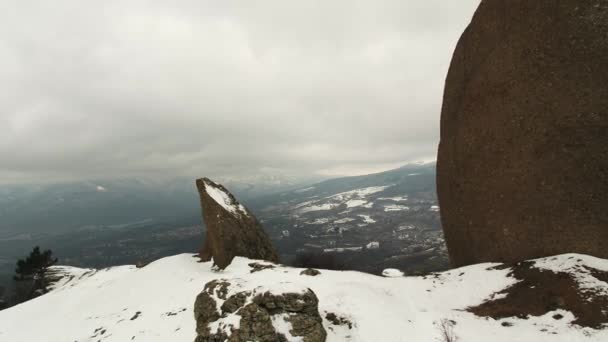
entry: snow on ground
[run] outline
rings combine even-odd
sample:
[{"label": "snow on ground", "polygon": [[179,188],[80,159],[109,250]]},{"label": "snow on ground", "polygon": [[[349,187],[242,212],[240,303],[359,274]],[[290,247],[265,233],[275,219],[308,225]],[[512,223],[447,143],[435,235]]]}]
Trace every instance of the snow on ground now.
[{"label": "snow on ground", "polygon": [[306,207],[303,208],[298,211],[301,213],[305,213],[309,212],[326,210],[330,210],[336,207],[337,205],[330,203],[323,203],[325,204],[317,205],[313,205]]},{"label": "snow on ground", "polygon": [[300,189],[293,191],[296,193],[301,193],[310,191],[315,189],[315,187],[308,187],[306,188]]},{"label": "snow on ground", "polygon": [[[268,290],[274,293],[309,288],[319,297],[319,310],[322,318],[329,312],[344,317],[353,323],[352,329],[333,325],[324,318],[323,324],[328,333],[328,342],[349,341],[365,342],[376,341],[436,341],[440,335],[438,323],[446,319],[455,321],[454,330],[460,341],[473,342],[587,341],[592,342],[608,341],[608,330],[601,331],[570,325],[574,318],[571,313],[561,310],[552,311],[540,317],[495,319],[478,317],[463,309],[480,303],[517,281],[508,276],[509,269],[492,269],[496,264],[480,264],[452,270],[426,277],[402,277],[390,270],[387,274],[394,277],[386,278],[357,272],[321,270],[321,274],[315,277],[300,275],[302,269],[282,267],[250,273],[249,259],[236,258],[225,271],[214,271],[210,262],[200,263],[189,253],[161,259],[142,268],[123,266],[95,271],[65,268],[60,271],[72,275],[60,282],[52,292],[23,304],[0,312],[0,341],[13,342],[43,341],[48,342],[115,342],[134,341],[157,342],[191,342],[195,340],[194,301],[206,283],[214,279],[223,278],[235,286],[235,290]],[[579,255],[569,255],[537,260],[536,266],[552,270],[579,269],[582,264],[604,270],[608,269],[608,261]],[[275,322],[278,329],[289,329],[281,322]],[[564,316],[559,320],[551,318],[558,313]]]},{"label": "snow on ground", "polygon": [[221,189],[216,187],[209,183],[205,181],[204,183],[206,191],[213,200],[220,205],[229,212],[237,215],[241,213],[247,215],[247,210],[243,205],[235,203],[233,199],[231,199],[229,195]]},{"label": "snow on ground", "polygon": [[364,200],[354,199],[356,200],[350,200],[346,202],[346,204],[347,208],[351,208],[365,205],[368,202]]},{"label": "snow on ground", "polygon": [[584,265],[601,271],[608,272],[608,264],[605,260],[585,255],[569,254],[548,258],[544,258],[535,261],[535,267],[555,272],[563,272],[571,274],[577,283],[582,292],[590,292],[596,295],[608,296],[608,284],[599,280],[591,274],[590,270],[581,266]]},{"label": "snow on ground", "polygon": [[403,277],[404,275],[405,274],[401,271],[397,269],[392,268],[388,268],[388,269],[383,270],[382,275],[385,277],[395,278],[398,277]]},{"label": "snow on ground", "polygon": [[348,223],[356,220],[353,218],[345,217],[347,218],[338,219],[340,220],[336,220],[332,223],[338,224],[341,224]]},{"label": "snow on ground", "polygon": [[293,208],[298,210],[301,214],[309,212],[325,210],[330,210],[338,207],[343,204],[346,204],[347,208],[362,206],[366,208],[370,208],[373,206],[373,202],[368,202],[365,198],[369,195],[383,191],[390,186],[377,186],[375,187],[370,187],[357,189],[337,194],[327,197],[321,199],[304,202],[297,205]]},{"label": "snow on ground", "polygon": [[360,214],[362,215],[357,215],[362,218],[364,223],[368,223],[368,224],[372,223],[376,223],[376,220],[372,219],[370,215],[366,215]]},{"label": "snow on ground", "polygon": [[336,194],[329,197],[333,199],[342,200],[353,198],[363,198],[369,195],[383,191],[390,186],[377,186],[375,187],[370,187],[357,189],[341,193]]},{"label": "snow on ground", "polygon": [[378,249],[380,247],[380,243],[377,241],[371,241],[366,245],[366,249]]},{"label": "snow on ground", "polygon": [[377,199],[380,200],[389,200],[398,202],[401,201],[407,201],[408,199],[408,197],[406,196],[396,196],[394,197],[382,197]]},{"label": "snow on ground", "polygon": [[432,206],[431,206],[429,210],[432,211],[438,212],[440,210],[439,207],[440,206],[434,205]]},{"label": "snow on ground", "polygon": [[318,218],[313,221],[305,222],[306,223],[304,224],[315,225],[325,224],[329,222],[329,219],[327,218]]},{"label": "snow on ground", "polygon": [[398,211],[409,210],[410,208],[406,206],[398,205],[394,205],[385,205],[384,207],[384,211],[387,212],[394,211]]},{"label": "snow on ground", "polygon": [[327,248],[322,251],[325,253],[329,253],[333,252],[340,253],[347,251],[356,252],[360,252],[364,248],[360,247],[339,247],[337,248]]}]

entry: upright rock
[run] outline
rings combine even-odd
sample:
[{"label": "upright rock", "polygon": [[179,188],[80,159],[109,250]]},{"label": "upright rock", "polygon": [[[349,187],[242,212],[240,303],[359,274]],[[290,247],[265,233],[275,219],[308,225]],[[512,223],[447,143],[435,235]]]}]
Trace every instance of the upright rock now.
[{"label": "upright rock", "polygon": [[199,254],[203,261],[209,261],[212,257],[215,264],[222,269],[226,268],[235,256],[241,256],[253,259],[261,259],[273,262],[278,262],[278,256],[268,237],[254,215],[235,199],[233,195],[221,185],[217,184],[207,178],[197,179],[196,184],[199,194],[204,220],[207,230],[206,238]]},{"label": "upright rock", "polygon": [[438,156],[437,181],[443,228],[451,259],[455,266],[488,261],[514,261],[569,252],[584,253],[608,259],[608,0],[510,0],[483,0],[457,45],[446,81],[441,120],[441,139]]}]

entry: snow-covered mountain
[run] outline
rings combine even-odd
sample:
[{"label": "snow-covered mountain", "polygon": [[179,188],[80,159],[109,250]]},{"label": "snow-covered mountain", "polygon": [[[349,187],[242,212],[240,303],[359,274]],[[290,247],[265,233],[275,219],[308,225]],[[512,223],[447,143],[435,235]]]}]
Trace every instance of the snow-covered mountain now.
[{"label": "snow-covered mountain", "polygon": [[[608,330],[580,326],[587,311],[592,312],[608,298],[608,279],[604,278],[608,271],[608,260],[573,254],[540,259],[525,264],[525,268],[547,277],[556,276],[562,279],[571,279],[583,301],[581,312],[566,310],[572,298],[566,298],[563,303],[533,315],[498,319],[476,316],[471,308],[484,304],[492,306],[494,313],[501,303],[517,303],[518,294],[509,290],[524,287],[534,290],[534,279],[519,279],[517,270],[495,264],[480,264],[420,277],[404,277],[393,271],[385,272],[391,277],[382,277],[356,272],[322,270],[318,276],[301,275],[302,269],[279,266],[253,272],[248,259],[237,257],[225,271],[215,271],[209,263],[199,263],[193,255],[184,254],[161,259],[142,268],[123,266],[100,270],[54,267],[52,272],[63,275],[48,294],[4,311],[0,311],[0,342],[138,341],[153,342],[157,341],[192,342],[196,337],[193,307],[196,297],[212,279],[223,279],[232,284],[229,294],[236,291],[283,293],[311,289],[319,299],[318,308],[329,341],[440,341],[441,327],[447,327],[462,341],[526,342],[533,341],[608,341]],[[289,334],[290,326],[284,321],[272,319],[277,331],[285,331],[289,341],[303,341]],[[218,326],[230,333],[230,325],[239,325],[237,313]],[[488,308],[482,306],[478,313]]]}]

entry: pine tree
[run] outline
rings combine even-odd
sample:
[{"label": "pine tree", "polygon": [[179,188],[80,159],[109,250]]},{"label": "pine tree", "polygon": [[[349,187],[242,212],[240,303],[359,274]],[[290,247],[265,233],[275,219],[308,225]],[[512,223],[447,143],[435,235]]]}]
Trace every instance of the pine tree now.
[{"label": "pine tree", "polygon": [[40,251],[40,247],[36,246],[27,258],[18,260],[14,278],[16,281],[20,281],[35,278],[42,276],[48,267],[54,265],[58,260],[57,258],[53,258],[51,250]]},{"label": "pine tree", "polygon": [[58,259],[53,257],[51,250],[46,250],[42,252],[38,246],[36,246],[25,259],[18,260],[14,278],[16,285],[16,302],[19,303],[36,297],[46,292],[47,284],[45,278],[45,273],[49,267],[57,263]]}]

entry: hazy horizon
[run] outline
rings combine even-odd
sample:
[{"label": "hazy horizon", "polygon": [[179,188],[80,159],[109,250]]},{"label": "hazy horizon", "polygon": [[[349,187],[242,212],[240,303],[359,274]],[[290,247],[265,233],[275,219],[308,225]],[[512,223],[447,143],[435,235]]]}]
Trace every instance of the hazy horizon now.
[{"label": "hazy horizon", "polygon": [[25,2],[0,5],[0,73],[5,81],[0,101],[0,124],[7,130],[0,136],[1,184],[64,182],[94,179],[195,177],[201,175],[226,179],[245,179],[251,176],[279,175],[296,178],[344,176],[371,173],[394,168],[412,161],[434,159],[438,142],[440,110],[444,80],[455,43],[468,23],[479,0],[451,3],[439,1],[310,2],[287,5],[280,1],[256,3],[182,1],[169,4],[109,1],[94,4],[63,0],[35,5]]}]

